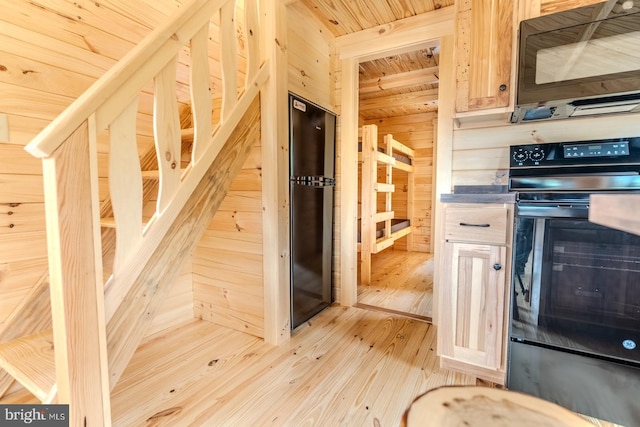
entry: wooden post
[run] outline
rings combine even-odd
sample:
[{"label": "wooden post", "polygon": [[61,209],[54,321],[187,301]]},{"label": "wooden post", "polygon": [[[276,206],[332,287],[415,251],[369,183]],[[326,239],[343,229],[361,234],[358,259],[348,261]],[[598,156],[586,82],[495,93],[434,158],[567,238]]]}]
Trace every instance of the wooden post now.
[{"label": "wooden post", "polygon": [[79,426],[87,425],[98,426],[110,425],[110,399],[107,368],[106,344],[99,217],[96,146],[94,138],[90,138],[91,127],[86,120],[51,156],[43,160],[43,169],[50,277],[50,283],[58,396],[58,402],[70,404],[70,425]]},{"label": "wooden post", "polygon": [[341,127],[339,188],[340,194],[340,214],[341,218],[340,247],[340,304],[346,306],[351,306],[357,303],[357,203],[358,161],[357,151],[358,119],[358,61],[353,58],[342,59],[342,106]]},{"label": "wooden post", "polygon": [[[391,157],[393,156],[393,138],[392,134],[388,134],[384,136],[385,150],[386,154]],[[393,211],[393,192],[387,192],[385,195],[385,212],[389,212]],[[393,164],[386,164],[385,169],[386,172],[385,181],[388,185],[393,185]],[[391,238],[391,229],[392,223],[391,218],[385,219],[385,238],[387,239]]]},{"label": "wooden post", "polygon": [[[440,80],[439,88],[437,137],[434,156],[437,172],[437,180],[433,197],[436,201],[433,213],[435,225],[431,236],[435,243],[434,254],[433,303],[432,317],[434,325],[438,323],[439,297],[441,279],[443,275],[444,225],[442,220],[443,214],[443,204],[439,201],[440,195],[451,191],[452,185],[453,139],[453,117],[454,105],[451,100],[455,98],[455,82],[453,78]],[[441,76],[453,76],[455,67],[454,56],[454,35],[443,35],[440,39],[441,52],[440,61]]]},{"label": "wooden post", "polygon": [[263,214],[264,316],[264,338],[267,343],[277,344],[287,341],[290,337],[290,278],[289,229],[288,136],[287,91],[287,51],[286,10],[279,0],[261,0],[260,7],[262,18],[262,32],[260,40],[264,44],[262,48],[264,59],[269,61],[269,79],[261,92],[262,165],[269,165],[262,170]]},{"label": "wooden post", "polygon": [[378,130],[376,125],[366,125],[362,127],[362,164],[361,195],[361,228],[360,232],[361,246],[360,256],[361,260],[360,285],[371,285],[371,256],[375,247],[376,239],[376,226],[375,219],[377,199],[375,188],[377,172],[377,162],[376,158],[378,134]]}]

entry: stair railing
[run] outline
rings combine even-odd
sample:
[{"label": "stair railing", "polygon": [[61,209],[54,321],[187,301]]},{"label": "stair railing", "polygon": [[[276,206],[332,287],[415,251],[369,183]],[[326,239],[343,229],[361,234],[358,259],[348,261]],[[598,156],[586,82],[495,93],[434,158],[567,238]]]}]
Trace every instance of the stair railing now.
[{"label": "stair railing", "polygon": [[[26,147],[27,152],[43,159],[43,168],[58,395],[59,402],[71,404],[71,425],[101,425],[110,423],[109,393],[124,368],[119,366],[116,374],[107,356],[107,326],[135,280],[175,221],[181,208],[194,190],[268,77],[268,66],[261,58],[258,36],[260,30],[257,0],[244,0],[246,62],[244,88],[238,88],[239,72],[235,22],[236,0],[191,0],[181,6],[177,14],[165,25],[154,31],[74,102]],[[148,224],[142,224],[142,175],[136,141],[136,121],[139,93],[151,79],[154,83],[154,138],[159,170],[159,186],[156,209]],[[109,129],[110,145],[109,185],[116,230],[116,246],[112,276],[104,284],[102,276],[102,259],[97,161],[97,136],[105,129]],[[191,101],[194,126],[194,138],[191,161],[185,169],[181,168],[181,133],[176,90],[176,66],[179,52],[188,44],[191,58]],[[212,129],[212,98],[209,53],[209,26],[213,14],[219,14],[220,30],[219,42],[222,83],[222,110],[219,124]],[[102,395],[102,403],[86,397]]]}]

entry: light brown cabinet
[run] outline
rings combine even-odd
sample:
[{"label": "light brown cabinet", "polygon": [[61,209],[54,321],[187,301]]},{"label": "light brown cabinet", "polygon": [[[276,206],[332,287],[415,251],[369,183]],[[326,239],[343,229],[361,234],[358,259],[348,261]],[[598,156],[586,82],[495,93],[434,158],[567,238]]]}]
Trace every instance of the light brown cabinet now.
[{"label": "light brown cabinet", "polygon": [[504,384],[506,369],[506,344],[509,298],[510,252],[512,229],[512,206],[507,204],[462,204],[450,203],[445,206],[445,236],[443,262],[443,280],[439,294],[438,349],[442,367],[469,374],[499,384]]},{"label": "light brown cabinet", "polygon": [[456,64],[456,112],[468,112],[510,106],[511,92],[516,89],[512,87],[512,53],[514,29],[514,0],[456,0],[456,40],[455,44]]}]

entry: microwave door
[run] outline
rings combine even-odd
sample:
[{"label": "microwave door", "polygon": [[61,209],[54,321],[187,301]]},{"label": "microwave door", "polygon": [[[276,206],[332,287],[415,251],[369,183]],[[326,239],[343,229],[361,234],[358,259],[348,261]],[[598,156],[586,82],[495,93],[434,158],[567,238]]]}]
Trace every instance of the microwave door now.
[{"label": "microwave door", "polygon": [[[610,96],[638,92],[640,85],[640,12],[592,22],[592,14],[581,17],[588,22],[580,24],[557,27],[561,21],[552,18],[559,14],[549,15],[521,22],[521,31],[517,102],[521,105],[537,103],[539,105],[553,101],[562,100],[570,102],[579,99]],[[562,13],[579,11],[586,8],[580,8]],[[600,8],[609,3],[600,3]],[[578,20],[575,16],[570,22]]]}]

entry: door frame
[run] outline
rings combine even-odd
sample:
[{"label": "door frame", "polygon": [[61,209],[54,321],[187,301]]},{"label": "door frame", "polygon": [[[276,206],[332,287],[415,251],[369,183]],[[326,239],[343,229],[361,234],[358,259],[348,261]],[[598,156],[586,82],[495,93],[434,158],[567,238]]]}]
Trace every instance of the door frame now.
[{"label": "door frame", "polygon": [[[440,76],[438,96],[438,117],[436,133],[437,140],[434,141],[436,170],[434,200],[439,199],[440,194],[451,192],[453,113],[455,96],[454,65],[454,5],[336,38],[336,48],[341,62],[342,82],[341,101],[339,163],[340,188],[339,203],[340,208],[339,269],[340,305],[353,307],[357,302],[357,207],[358,158],[357,144],[344,141],[358,141],[358,72],[359,63],[387,56],[421,49],[438,40],[440,45]],[[434,247],[434,302],[433,319],[437,319],[437,305],[438,279],[440,272],[440,246],[442,227],[439,220],[442,207],[440,202],[435,202],[435,228],[432,232],[432,238],[436,243]]]}]

